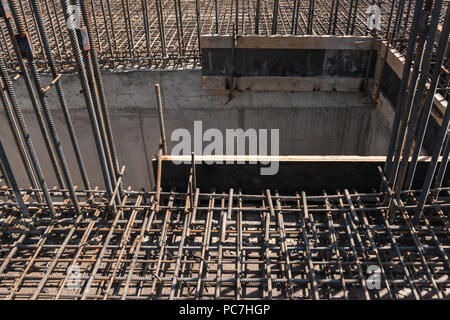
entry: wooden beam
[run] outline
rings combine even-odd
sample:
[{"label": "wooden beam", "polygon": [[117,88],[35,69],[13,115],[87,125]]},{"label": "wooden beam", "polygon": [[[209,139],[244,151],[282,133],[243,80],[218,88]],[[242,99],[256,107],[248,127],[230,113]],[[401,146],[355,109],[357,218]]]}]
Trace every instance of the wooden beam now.
[{"label": "wooden beam", "polygon": [[[396,50],[392,48],[389,48],[386,59],[387,64],[388,64],[401,80],[403,72],[403,67],[405,62],[405,58]],[[380,43],[380,52],[385,52],[386,48],[386,42],[384,41]]]},{"label": "wooden beam", "polygon": [[[442,29],[443,31],[443,27],[440,23],[437,28],[437,31],[435,37],[435,41],[436,45],[438,45],[441,37]],[[450,45],[448,45],[446,55],[449,56],[450,54]],[[450,38],[449,41],[450,43]]]},{"label": "wooden beam", "polygon": [[[252,35],[236,36],[236,41],[235,48],[256,49],[319,49],[342,50],[371,50],[373,41],[380,41],[366,36],[319,36],[303,35],[299,36],[285,35],[268,35],[262,36]],[[232,48],[232,36],[209,35],[201,36],[201,48]],[[378,48],[377,43],[373,46]]]},{"label": "wooden beam", "polygon": [[[350,162],[354,163],[361,162],[385,162],[386,158],[385,156],[366,156],[344,155],[293,155],[271,156],[245,155],[210,155],[206,156],[202,155],[195,155],[195,162],[214,162],[221,161],[225,163],[228,162],[240,162],[240,163],[276,161],[281,162]],[[164,161],[174,161],[186,163],[191,163],[191,155],[164,155],[160,158]],[[427,162],[432,160],[430,156],[419,156],[419,161],[423,161]],[[156,158],[152,158],[152,161],[156,161]]]},{"label": "wooden beam", "polygon": [[[214,188],[220,192],[230,188],[241,189],[243,193],[255,193],[268,189],[276,190],[293,195],[297,191],[304,191],[315,194],[322,194],[324,186],[330,191],[356,188],[360,192],[371,192],[373,188],[379,188],[380,182],[380,176],[377,167],[384,165],[385,157],[333,156],[295,156],[263,157],[259,159],[255,156],[224,156],[212,157],[196,156],[197,186],[204,192]],[[191,155],[185,156],[167,156],[163,158],[164,175],[162,183],[163,187],[170,186],[182,190],[186,185],[186,178],[189,174],[191,166]],[[429,165],[426,161],[431,157],[421,157],[418,165],[416,178],[413,187],[421,187]],[[261,175],[261,168],[269,166],[277,166],[278,170],[275,175]],[[157,168],[157,164],[154,159],[152,162],[154,173]],[[170,160],[182,160],[182,164],[176,164]],[[448,183],[450,174],[448,172],[444,180]],[[212,164],[205,163],[208,159]],[[234,164],[229,163],[234,160]]]},{"label": "wooden beam", "polygon": [[[442,117],[445,112],[446,108],[448,107],[447,102],[441,94],[435,94],[434,99],[434,105],[436,110],[431,110],[431,115],[435,120],[439,126],[442,126]],[[447,131],[450,132],[450,129]]]},{"label": "wooden beam", "polygon": [[202,35],[200,38],[200,42],[201,48],[231,48],[232,46],[232,37],[230,36],[209,35],[208,35]]},{"label": "wooden beam", "polygon": [[[392,69],[400,79],[402,78],[405,59],[396,49],[389,48],[387,56],[386,62]],[[440,93],[436,93],[434,97],[433,104],[436,109],[442,114],[444,113],[447,106],[447,103]],[[380,42],[379,52],[384,52],[386,46],[386,42]],[[442,121],[437,114],[432,112],[432,115],[436,120],[440,125]],[[379,68],[380,68],[379,63],[383,63],[381,59],[378,59],[376,69],[376,75]],[[373,90],[377,90],[376,89],[375,85]],[[378,105],[381,103],[377,100]],[[397,103],[394,100],[393,103]]]},{"label": "wooden beam", "polygon": [[[354,92],[359,92],[365,78],[359,77],[286,77],[256,76],[254,77],[240,77],[234,78],[234,89],[242,91],[248,89],[254,91],[302,91],[306,92],[315,91],[319,91]],[[225,76],[202,76],[202,89],[213,90],[229,88],[229,77]]]}]

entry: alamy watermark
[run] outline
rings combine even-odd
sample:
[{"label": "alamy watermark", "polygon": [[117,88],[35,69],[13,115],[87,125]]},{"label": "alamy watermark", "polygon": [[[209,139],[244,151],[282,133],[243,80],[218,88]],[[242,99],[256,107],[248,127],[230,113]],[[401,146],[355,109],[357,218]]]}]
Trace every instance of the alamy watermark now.
[{"label": "alamy watermark", "polygon": [[81,288],[81,274],[79,266],[77,264],[73,264],[69,267],[68,272],[68,276],[66,284],[66,287],[70,290],[77,290]]},{"label": "alamy watermark", "polygon": [[367,19],[367,27],[370,29],[368,30],[372,30],[376,29],[380,31],[381,29],[381,11],[380,7],[374,4],[375,5],[370,5],[366,11],[367,15],[368,13],[369,15]]},{"label": "alamy watermark", "polygon": [[81,11],[79,6],[77,5],[69,5],[68,8],[68,14],[69,16],[66,22],[67,26],[67,28],[72,30],[77,29],[81,29]]},{"label": "alamy watermark", "polygon": [[381,288],[381,270],[379,266],[375,265],[371,265],[367,267],[367,272],[369,275],[366,282],[367,286],[368,289],[371,290],[375,289],[380,290]]},{"label": "alamy watermark", "polygon": [[[240,164],[247,163],[254,164],[259,163],[266,166],[260,169],[260,175],[276,175],[279,169],[279,129],[258,129],[250,128],[244,131],[242,128],[232,129],[226,129],[225,134],[220,130],[216,128],[209,128],[203,132],[203,125],[202,121],[194,121],[193,137],[190,131],[184,128],[179,128],[173,131],[171,135],[171,142],[178,142],[172,149],[171,156],[186,156],[191,155],[193,144],[193,150],[196,156],[211,156],[203,162],[207,164],[223,164],[224,160],[222,156],[227,155],[226,164]],[[241,157],[236,162],[233,156],[250,155],[247,162]],[[171,161],[176,164],[181,164],[183,161],[175,158]],[[203,147],[204,142],[209,142],[204,148]],[[184,161],[186,163],[190,163],[190,159]]]}]

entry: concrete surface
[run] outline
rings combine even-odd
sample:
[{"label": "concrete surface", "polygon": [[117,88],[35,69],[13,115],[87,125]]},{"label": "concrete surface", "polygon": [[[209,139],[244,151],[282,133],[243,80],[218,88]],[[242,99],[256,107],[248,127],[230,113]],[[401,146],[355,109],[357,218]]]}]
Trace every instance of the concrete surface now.
[{"label": "concrete surface", "polygon": [[[193,120],[203,120],[203,129],[216,128],[222,130],[235,128],[280,129],[280,155],[385,155],[390,134],[389,123],[381,111],[373,107],[368,96],[360,93],[314,92],[242,92],[227,103],[229,97],[215,95],[201,88],[201,69],[169,71],[141,71],[104,73],[103,77],[120,164],[127,164],[124,184],[136,188],[143,187],[147,189],[153,186],[151,159],[157,148],[159,132],[153,83],[160,83],[164,101],[167,139],[176,128],[193,129]],[[65,74],[61,79],[92,185],[102,186],[101,173],[86,109],[77,75]],[[54,186],[56,182],[25,86],[20,78],[13,84],[21,101],[24,114],[49,185]],[[82,186],[65,124],[56,95],[56,90],[52,89],[47,95],[74,181],[77,185]],[[20,186],[28,185],[3,109],[0,114],[0,135],[9,157]],[[42,75],[44,86],[50,82],[50,76]],[[169,153],[174,143],[168,143]]]}]

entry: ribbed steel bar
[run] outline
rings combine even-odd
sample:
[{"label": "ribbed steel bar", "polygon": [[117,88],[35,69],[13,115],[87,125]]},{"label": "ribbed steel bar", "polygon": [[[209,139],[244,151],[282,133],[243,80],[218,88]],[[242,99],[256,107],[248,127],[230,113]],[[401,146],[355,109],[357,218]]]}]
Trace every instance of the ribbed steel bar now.
[{"label": "ribbed steel bar", "polygon": [[[19,32],[19,36],[17,39],[11,22],[11,17],[5,17],[5,24],[8,30],[9,38],[13,47],[22,75],[25,81],[26,86],[39,126],[42,135],[44,140],[57,181],[60,188],[64,188],[64,184],[56,156],[54,148],[51,143],[51,140],[43,117],[40,110],[39,101],[36,95],[37,95],[31,79],[30,73],[25,64],[25,60],[22,55],[18,42],[19,37],[23,41],[29,43],[28,34],[23,23],[18,20],[17,11],[17,7],[15,6],[10,8],[11,10],[12,16],[16,21],[16,26]],[[28,46],[28,49],[32,51],[32,47]],[[31,51],[29,54],[33,54]]]},{"label": "ribbed steel bar", "polygon": [[[437,174],[436,175],[434,184],[434,188],[438,188],[442,186],[442,185],[447,168],[449,160],[450,152],[450,141],[448,133],[447,136],[445,144],[443,148],[442,157],[439,165],[439,169]],[[439,191],[434,191],[433,194],[436,199],[438,198]]]},{"label": "ribbed steel bar", "polygon": [[[90,122],[94,137],[101,168],[102,170],[105,187],[110,196],[112,193],[112,187],[109,170],[107,164],[105,151],[100,132],[99,123],[94,108],[93,100],[88,82],[88,79],[86,70],[82,56],[76,33],[74,28],[67,28],[70,38],[70,40],[77,65],[78,73],[80,80],[90,120]],[[61,0],[61,3],[66,20],[72,19],[72,17],[67,0]]]},{"label": "ribbed steel bar", "polygon": [[18,101],[10,79],[5,66],[3,59],[0,59],[0,71],[3,81],[8,89],[8,93],[12,101],[17,102],[12,104],[16,118],[29,154],[33,165],[34,171],[36,174],[39,184],[40,185],[50,213],[54,215],[55,211],[52,200],[49,193],[47,185],[34,148],[31,137],[17,101]]},{"label": "ribbed steel bar", "polygon": [[[81,212],[76,195],[75,194],[74,187],[70,173],[61,144],[55,126],[53,119],[42,84],[39,73],[38,73],[32,52],[28,52],[27,56],[28,64],[32,78],[36,88],[44,116],[54,148],[55,148],[59,164],[62,170],[66,186],[68,189],[71,200],[77,214],[81,214]],[[19,36],[25,39],[26,34],[19,25],[22,25],[23,17],[18,16],[15,0],[10,0],[10,5],[13,16],[16,22],[16,26],[19,31]],[[33,5],[37,5],[36,1]]]},{"label": "ribbed steel bar", "polygon": [[4,150],[2,143],[0,139],[0,160],[2,164],[2,168],[3,168],[8,178],[8,181],[10,185],[14,192],[15,197],[18,204],[18,206],[22,214],[25,218],[30,218],[30,216],[27,210],[22,196],[19,190],[16,180],[9,163],[8,159]]},{"label": "ribbed steel bar", "polygon": [[[55,86],[57,91],[58,97],[63,113],[69,134],[71,142],[83,182],[85,189],[90,189],[90,185],[83,159],[70,114],[68,105],[67,104],[62,86],[61,85],[60,81],[56,81]],[[37,0],[32,0],[33,9],[41,36],[51,72],[54,79],[56,79],[58,75],[53,56],[50,44],[47,37],[44,25],[40,11],[39,4]]]},{"label": "ribbed steel bar", "polygon": [[[96,50],[94,45],[93,48],[89,51],[92,64],[93,71],[95,78],[95,82],[98,92],[100,103],[103,123],[104,129],[106,133],[107,139],[107,147],[109,148],[109,152],[111,156],[112,165],[116,180],[120,170],[119,165],[119,161],[117,155],[112,129],[106,97],[105,91],[102,78],[100,71]],[[92,28],[86,0],[81,0],[80,3],[81,12],[84,20],[89,41],[93,46]],[[130,30],[131,40],[133,43],[133,35]],[[119,190],[122,192],[122,189]]]},{"label": "ribbed steel bar", "polygon": [[407,53],[405,59],[398,98],[396,104],[394,121],[392,127],[392,134],[390,140],[384,171],[390,176],[393,159],[399,137],[399,131],[402,117],[405,112],[405,103],[411,70],[411,67],[416,47],[417,35],[419,31],[419,22],[422,15],[423,0],[416,0],[415,7],[414,16],[409,40]]},{"label": "ribbed steel bar", "polygon": [[430,83],[430,87],[428,91],[424,102],[415,142],[415,146],[410,165],[408,169],[405,185],[407,189],[411,188],[415,174],[419,155],[422,148],[426,130],[428,126],[428,123],[438,83],[441,73],[441,67],[445,58],[448,46],[448,40],[450,32],[450,5],[447,5],[447,10],[446,17],[436,55]]},{"label": "ribbed steel bar", "polygon": [[[418,221],[423,212],[426,200],[427,200],[432,182],[438,162],[439,157],[441,153],[445,138],[447,134],[448,128],[450,121],[450,108],[447,108],[444,115],[439,133],[437,136],[431,161],[429,165],[418,203],[417,207],[417,211],[414,220]],[[447,100],[447,105],[450,105],[450,96]]]},{"label": "ribbed steel bar", "polygon": [[0,88],[1,90],[0,95],[4,108],[7,120],[14,138],[18,150],[28,178],[30,184],[34,189],[38,189],[38,183],[30,160],[26,150],[24,140],[18,127],[17,121],[10,103],[14,103],[18,102],[11,99],[9,99],[6,93],[8,90],[8,86],[4,85],[2,79]]},{"label": "ribbed steel bar", "polygon": [[[408,89],[405,93],[406,97],[404,101],[405,104],[401,107],[402,111],[398,132],[394,134],[397,138],[393,155],[393,161],[391,165],[390,170],[388,173],[390,183],[396,190],[397,186],[398,170],[401,159],[401,154],[405,144],[406,134],[407,130],[409,127],[410,122],[417,90],[420,89],[418,85],[424,52],[423,53],[426,41],[426,31],[423,27],[419,33],[417,48],[414,54],[413,69],[408,85]],[[426,15],[424,12],[422,18]],[[429,4],[430,0],[426,3]]]},{"label": "ribbed steel bar", "polygon": [[[415,137],[418,118],[419,118],[420,107],[422,102],[421,98],[424,94],[425,90],[425,86],[428,81],[434,47],[434,41],[437,29],[443,1],[441,0],[435,0],[432,12],[431,19],[426,37],[426,45],[423,53],[418,51],[418,54],[422,56],[422,63],[416,91],[410,93],[411,96],[416,95],[410,100],[412,104],[409,120],[408,120],[405,141],[401,153],[401,157],[398,162],[394,162],[393,170],[398,170],[398,175],[395,182],[394,191],[397,192],[403,188],[406,172],[411,154],[413,141]],[[435,67],[440,69],[440,65]]]},{"label": "ribbed steel bar", "polygon": [[117,157],[115,155],[115,148],[111,147],[111,142],[114,143],[112,133],[106,102],[101,76],[97,66],[96,65],[96,51],[93,45],[89,15],[87,9],[86,0],[80,0],[80,6],[82,15],[86,30],[87,38],[83,40],[82,32],[80,41],[89,41],[89,48],[83,49],[82,52],[86,68],[86,73],[91,91],[100,134],[109,170],[111,183],[117,181],[117,177],[119,172]]}]

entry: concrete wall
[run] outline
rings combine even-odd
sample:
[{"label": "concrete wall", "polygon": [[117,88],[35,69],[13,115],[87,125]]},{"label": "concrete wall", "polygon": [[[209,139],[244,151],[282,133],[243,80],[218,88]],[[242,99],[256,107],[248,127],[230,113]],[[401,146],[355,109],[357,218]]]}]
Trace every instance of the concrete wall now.
[{"label": "concrete wall", "polygon": [[[161,83],[165,110],[167,139],[175,128],[192,129],[194,120],[203,120],[203,129],[216,128],[223,130],[227,128],[273,128],[280,129],[280,155],[382,155],[386,153],[391,128],[383,115],[378,109],[374,109],[368,97],[360,93],[314,92],[242,92],[227,103],[228,96],[218,96],[201,89],[201,70],[183,70],[179,71],[143,71],[104,73],[103,77],[120,164],[126,164],[125,185],[149,188],[153,185],[152,181],[151,158],[157,150],[159,131],[153,83]],[[102,186],[102,180],[93,138],[79,82],[77,75],[67,74],[62,77],[62,83],[88,171],[91,184]],[[25,86],[20,78],[15,84],[30,131],[49,185],[53,186],[56,182]],[[56,94],[53,88],[48,94],[49,103],[53,111],[57,129],[76,184],[81,186],[81,181]],[[21,186],[28,186],[3,109],[0,113],[0,135]],[[48,83],[50,78],[44,75],[43,82]],[[169,153],[173,144],[169,142]]]}]

